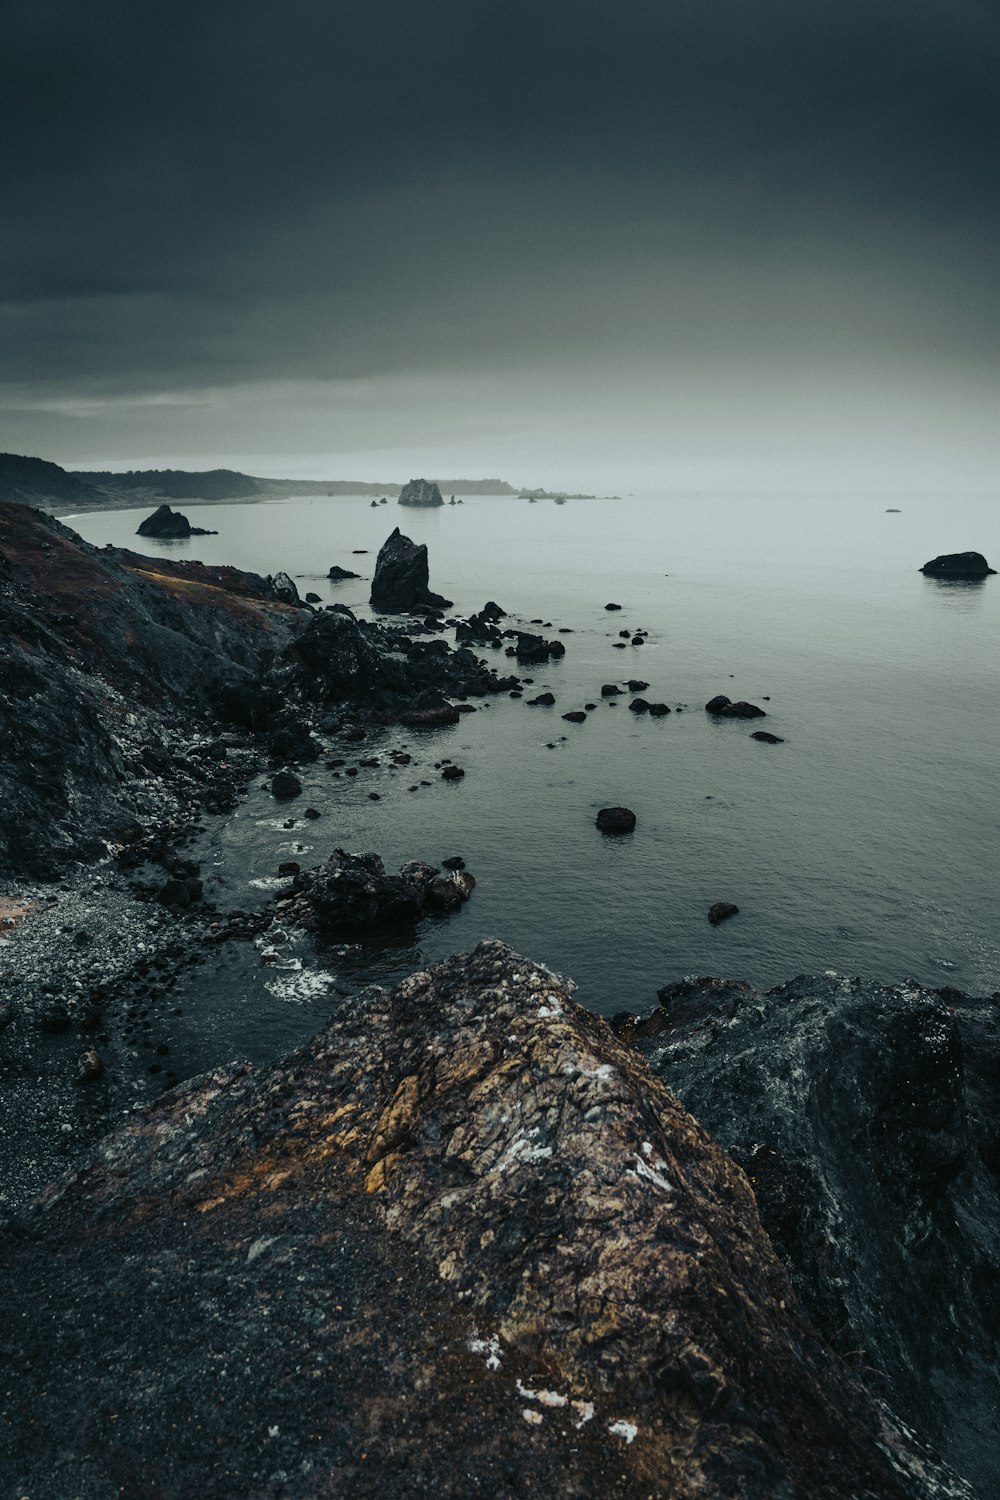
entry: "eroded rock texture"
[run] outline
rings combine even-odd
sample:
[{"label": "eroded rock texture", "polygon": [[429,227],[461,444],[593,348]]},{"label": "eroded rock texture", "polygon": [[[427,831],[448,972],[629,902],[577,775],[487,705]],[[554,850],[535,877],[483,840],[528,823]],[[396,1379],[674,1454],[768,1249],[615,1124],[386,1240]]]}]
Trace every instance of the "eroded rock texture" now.
[{"label": "eroded rock texture", "polygon": [[977,1000],[953,990],[930,992],[914,984],[884,986],[854,978],[802,977],[762,995],[745,984],[709,979],[686,981],[660,990],[661,1005],[634,1030],[656,1072],[743,1165],[753,1181],[764,1224],[788,1267],[809,1314],[829,1342],[862,1370],[869,1385],[986,1495],[997,1494],[1000,1481],[996,1435],[1000,1358],[1000,1128],[1000,996]]},{"label": "eroded rock texture", "polygon": [[192,1081],[112,1136],[0,1237],[0,1264],[11,1310],[0,1336],[5,1392],[0,1459],[15,1493],[102,1500],[113,1495],[293,1497],[506,1495],[723,1497],[792,1500],[961,1495],[964,1489],[910,1449],[808,1325],[759,1221],[747,1180],[629,1047],[571,999],[570,986],[497,943],[407,979],[393,994],[373,990],[299,1053],[263,1073],[237,1067]]}]

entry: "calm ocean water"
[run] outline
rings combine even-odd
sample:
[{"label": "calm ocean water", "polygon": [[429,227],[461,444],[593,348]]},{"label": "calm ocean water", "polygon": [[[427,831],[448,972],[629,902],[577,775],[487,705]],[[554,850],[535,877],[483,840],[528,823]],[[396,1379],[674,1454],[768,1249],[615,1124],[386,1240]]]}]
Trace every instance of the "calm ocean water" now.
[{"label": "calm ocean water", "polygon": [[[1000,988],[1000,934],[997,923],[997,771],[1000,758],[1000,576],[972,586],[925,580],[917,568],[935,554],[972,548],[1000,558],[1000,519],[990,499],[811,499],[748,496],[545,502],[479,496],[429,513],[341,497],[191,508],[195,523],[217,527],[220,535],[161,545],[134,537],[146,509],[66,517],[89,541],[297,576],[299,587],[366,611],[368,581],[331,587],[324,576],[334,562],[370,576],[377,550],[394,525],[430,547],[431,585],[468,613],[492,597],[513,614],[572,628],[564,660],[532,674],[558,698],[551,710],[503,698],[433,736],[395,730],[355,748],[366,757],[404,741],[422,765],[337,781],[321,765],[305,769],[305,797],[324,817],[288,831],[268,794],[256,790],[237,816],[218,820],[210,835],[210,870],[225,882],[214,895],[232,905],[264,900],[279,857],[316,862],[335,846],[376,850],[390,863],[462,853],[479,884],[460,916],[423,927],[417,948],[387,951],[337,976],[347,982],[393,977],[491,934],[577,979],[581,1000],[602,1012],[650,1006],[660,985],[688,974],[722,974],[766,985],[822,969],[985,992]],[[241,1048],[261,1055],[312,1029],[330,996],[308,967],[232,1027]],[[645,678],[648,698],[686,709],[655,721],[600,702],[601,683]],[[717,692],[762,703],[769,717],[757,724],[709,719],[702,705]],[[639,815],[634,835],[604,839],[593,826],[597,808],[623,802]],[[741,914],[714,930],[705,915],[715,900],[735,901]],[[464,782],[443,784],[432,763],[447,755],[466,769]],[[644,647],[612,648],[625,625],[649,631]],[[759,726],[785,737],[780,746],[759,745],[749,736]],[[582,726],[563,722],[562,712],[597,703]]]}]

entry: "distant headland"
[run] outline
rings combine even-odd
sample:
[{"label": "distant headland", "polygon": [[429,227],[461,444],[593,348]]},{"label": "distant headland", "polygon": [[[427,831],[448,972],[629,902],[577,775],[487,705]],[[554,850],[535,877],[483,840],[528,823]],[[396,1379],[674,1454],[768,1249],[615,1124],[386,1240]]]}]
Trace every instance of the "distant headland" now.
[{"label": "distant headland", "polygon": [[[19,501],[52,510],[85,510],[134,507],[180,501],[190,504],[262,500],[293,496],[329,496],[362,495],[398,499],[407,487],[403,482],[371,482],[348,479],[310,480],[261,477],[227,469],[196,471],[169,469],[118,471],[70,471],[41,458],[0,453],[0,499]],[[446,494],[517,496],[517,488],[500,478],[443,478],[427,482]]]}]

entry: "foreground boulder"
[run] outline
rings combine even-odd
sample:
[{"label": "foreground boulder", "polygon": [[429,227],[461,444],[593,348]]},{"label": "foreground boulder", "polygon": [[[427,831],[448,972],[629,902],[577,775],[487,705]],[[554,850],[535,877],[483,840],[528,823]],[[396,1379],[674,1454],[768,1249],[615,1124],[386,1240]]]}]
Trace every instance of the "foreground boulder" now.
[{"label": "foreground boulder", "polygon": [[810,1328],[760,1225],[747,1180],[635,1054],[571,999],[571,986],[499,943],[409,977],[395,992],[369,991],[300,1052],[267,1070],[233,1065],[178,1087],[106,1140],[0,1235],[0,1268],[12,1310],[2,1336],[6,1390],[0,1461],[12,1493],[97,1499],[149,1488],[135,1478],[155,1473],[157,1494],[231,1500],[232,1495],[298,1497],[509,1494],[726,1500],[902,1500],[964,1493],[910,1444]]},{"label": "foreground boulder", "polygon": [[428,590],[429,571],[427,547],[423,544],[416,544],[409,538],[402,535],[397,526],[378,553],[371,591],[371,604],[374,609],[385,612],[408,612],[429,608],[449,608],[452,602]]},{"label": "foreground boulder", "polygon": [[661,989],[659,1009],[637,1024],[652,1067],[749,1172],[765,1227],[787,1266],[810,1317],[839,1352],[862,1367],[877,1393],[985,1497],[1000,1493],[1000,1467],[994,1427],[1000,1399],[1000,1200],[996,1191],[1000,1166],[1000,1038],[996,1021],[999,995],[978,1001],[953,990],[927,991],[914,984],[884,986],[856,979],[805,976],[762,995],[745,984],[701,978]]},{"label": "foreground boulder", "polygon": [[194,536],[217,535],[217,532],[191,526],[186,516],[172,510],[169,504],[163,503],[137,527],[137,535],[163,540],[184,539]]},{"label": "foreground boulder", "polygon": [[398,499],[400,505],[415,507],[431,507],[442,506],[444,502],[438,484],[420,478],[410,480],[404,487]]},{"label": "foreground boulder", "polygon": [[920,570],[926,576],[940,578],[962,580],[976,580],[995,573],[982,554],[972,551],[962,553],[941,555],[924,564]]}]

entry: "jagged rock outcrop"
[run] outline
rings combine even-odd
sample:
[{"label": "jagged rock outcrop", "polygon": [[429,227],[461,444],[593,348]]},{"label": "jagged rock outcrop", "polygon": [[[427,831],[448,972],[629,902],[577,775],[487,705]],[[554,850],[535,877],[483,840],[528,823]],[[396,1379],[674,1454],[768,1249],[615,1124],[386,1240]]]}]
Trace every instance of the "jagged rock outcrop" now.
[{"label": "jagged rock outcrop", "polygon": [[449,608],[452,602],[428,590],[429,572],[427,547],[423,544],[416,544],[409,538],[402,535],[397,526],[383,545],[377,557],[371,592],[371,604],[374,609],[384,612],[408,612],[430,608]]},{"label": "jagged rock outcrop", "polygon": [[873,1388],[986,1497],[1000,1486],[994,1419],[1000,1400],[1000,1197],[996,1188],[1000,1171],[1000,995],[979,1001],[958,993],[823,976],[797,979],[763,995],[744,984],[703,978],[661,989],[659,1009],[638,1023],[637,1034],[655,1071],[748,1171],[767,1228],[813,1320],[833,1346],[859,1365]]},{"label": "jagged rock outcrop", "polygon": [[137,529],[137,535],[163,540],[185,539],[193,536],[216,535],[217,532],[191,526],[186,516],[179,512],[174,512],[168,503],[162,503],[152,514],[142,521]]},{"label": "jagged rock outcrop", "polygon": [[397,501],[401,505],[415,507],[435,507],[445,504],[438,484],[419,478],[410,480],[403,488]]},{"label": "jagged rock outcrop", "polygon": [[516,1494],[721,1500],[898,1500],[961,1495],[964,1490],[913,1448],[808,1325],[759,1221],[746,1179],[633,1051],[572,1000],[569,985],[497,943],[408,978],[395,992],[369,991],[298,1054],[264,1071],[234,1065],[178,1087],[102,1143],[0,1235],[0,1270],[12,1309],[0,1337],[6,1379],[0,1462],[13,1492],[104,1500],[152,1474],[162,1496],[339,1496]]},{"label": "jagged rock outcrop", "polygon": [[288,605],[298,607],[302,602],[296,584],[287,572],[281,571],[267,577],[267,582],[275,598]]},{"label": "jagged rock outcrop", "polygon": [[443,707],[445,698],[479,697],[511,688],[512,678],[500,678],[467,648],[452,650],[443,640],[414,640],[399,627],[355,619],[349,612],[325,611],[313,615],[285,653],[290,676],[286,691],[299,693],[306,701],[324,705],[349,704],[388,720]]},{"label": "jagged rock outcrop", "polygon": [[[0,868],[7,873],[50,874],[65,863],[104,855],[107,840],[117,841],[168,805],[161,773],[172,773],[171,756],[163,751],[175,722],[193,731],[201,718],[220,717],[250,725],[260,706],[257,686],[294,631],[291,613],[272,597],[263,579],[240,570],[174,562],[90,547],[64,525],[23,504],[0,504],[0,767]],[[202,772],[190,761],[183,774]]]},{"label": "jagged rock outcrop", "polygon": [[993,574],[997,571],[989,566],[984,556],[977,552],[969,551],[961,553],[941,555],[924,564],[920,570],[924,575],[937,578],[961,580],[977,580]]}]

